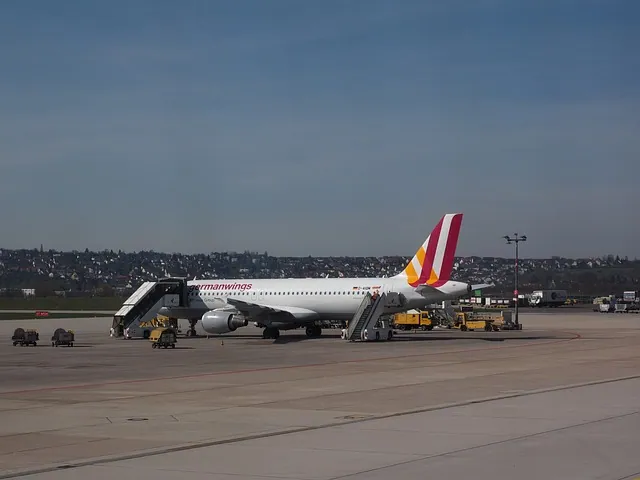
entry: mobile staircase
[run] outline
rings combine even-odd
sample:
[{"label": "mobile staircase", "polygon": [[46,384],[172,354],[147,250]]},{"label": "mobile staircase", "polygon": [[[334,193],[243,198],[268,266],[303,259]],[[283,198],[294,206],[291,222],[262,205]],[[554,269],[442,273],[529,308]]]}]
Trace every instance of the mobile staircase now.
[{"label": "mobile staircase", "polygon": [[365,340],[365,332],[376,324],[380,318],[384,313],[384,308],[387,301],[387,294],[383,293],[374,300],[368,292],[351,321],[349,321],[346,331],[343,337],[346,340],[352,341]]},{"label": "mobile staircase", "polygon": [[[164,278],[154,282],[144,282],[124,303],[120,310],[114,315],[111,335],[115,337],[126,337],[137,336],[141,333],[137,332],[141,324],[151,321],[162,307],[188,307],[188,298],[187,281],[183,278]],[[146,327],[141,331],[142,338],[149,338],[152,328]]]}]

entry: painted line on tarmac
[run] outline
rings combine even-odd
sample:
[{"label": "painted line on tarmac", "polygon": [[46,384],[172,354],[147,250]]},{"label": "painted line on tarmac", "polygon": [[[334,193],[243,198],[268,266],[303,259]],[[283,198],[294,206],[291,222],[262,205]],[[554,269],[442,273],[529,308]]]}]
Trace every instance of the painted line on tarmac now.
[{"label": "painted line on tarmac", "polygon": [[215,446],[239,443],[247,441],[325,429],[347,425],[364,423],[378,420],[424,413],[514,398],[518,398],[597,385],[640,379],[640,374],[634,375],[545,388],[521,392],[493,396],[432,406],[389,413],[329,423],[321,425],[293,428],[272,432],[245,435],[229,439],[196,442],[168,447],[160,447],[127,454],[119,454],[88,459],[75,462],[54,464],[37,468],[18,470],[0,475],[1,480],[57,471],[111,463],[204,448]]}]

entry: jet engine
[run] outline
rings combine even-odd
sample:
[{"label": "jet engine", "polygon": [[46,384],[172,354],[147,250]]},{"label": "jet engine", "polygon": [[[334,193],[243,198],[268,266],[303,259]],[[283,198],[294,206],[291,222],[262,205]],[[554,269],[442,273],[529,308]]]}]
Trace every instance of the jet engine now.
[{"label": "jet engine", "polygon": [[203,328],[207,333],[220,334],[227,333],[235,331],[239,327],[243,327],[248,325],[248,321],[242,316],[232,311],[217,310],[213,310],[204,314],[201,319]]}]

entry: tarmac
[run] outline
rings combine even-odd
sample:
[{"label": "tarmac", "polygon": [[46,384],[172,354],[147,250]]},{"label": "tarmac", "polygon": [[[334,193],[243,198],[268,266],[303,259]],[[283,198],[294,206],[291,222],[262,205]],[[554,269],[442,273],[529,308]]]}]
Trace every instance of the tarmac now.
[{"label": "tarmac", "polygon": [[[640,477],[640,458],[636,453],[640,438],[640,314],[573,313],[567,308],[554,313],[520,314],[525,330],[509,332],[402,332],[391,342],[350,343],[340,340],[338,330],[325,330],[323,338],[307,339],[303,331],[284,332],[278,340],[262,340],[259,330],[249,326],[230,335],[208,338],[180,338],[176,349],[154,350],[148,341],[109,338],[110,318],[0,321],[0,408],[0,478],[51,479],[166,479],[275,480],[472,478],[477,479],[631,479]],[[9,338],[17,327],[38,329],[41,341],[37,347],[13,347]],[[75,330],[77,346],[52,348],[48,339],[57,327]]]}]

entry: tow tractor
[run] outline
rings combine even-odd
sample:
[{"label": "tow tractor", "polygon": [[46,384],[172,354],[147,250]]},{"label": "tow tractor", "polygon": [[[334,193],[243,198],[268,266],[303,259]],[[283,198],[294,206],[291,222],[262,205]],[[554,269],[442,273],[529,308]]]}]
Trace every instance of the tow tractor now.
[{"label": "tow tractor", "polygon": [[172,328],[167,328],[159,327],[152,331],[149,339],[152,344],[152,348],[166,348],[175,348],[177,340],[176,335],[176,331]]},{"label": "tow tractor", "polygon": [[477,330],[492,331],[497,330],[493,319],[475,318],[468,312],[456,312],[454,321],[452,327],[460,330],[461,331],[473,331]]}]

